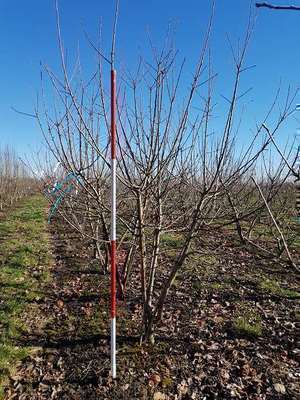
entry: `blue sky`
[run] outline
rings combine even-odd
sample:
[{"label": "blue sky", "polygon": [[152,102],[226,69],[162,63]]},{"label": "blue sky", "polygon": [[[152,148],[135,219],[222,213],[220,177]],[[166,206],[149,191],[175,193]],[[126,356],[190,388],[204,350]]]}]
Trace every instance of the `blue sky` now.
[{"label": "blue sky", "polygon": [[[27,112],[32,112],[37,92],[40,88],[40,62],[48,64],[56,71],[59,66],[59,55],[57,43],[54,0],[0,0],[0,13],[1,17],[0,32],[0,145],[8,144],[14,146],[20,154],[28,153],[39,148],[42,138],[38,128],[34,120],[15,113],[11,107]],[[247,65],[257,65],[244,75],[243,88],[254,88],[244,100],[247,105],[247,124],[251,125],[254,121],[259,119],[268,108],[281,81],[282,89],[290,84],[295,88],[300,86],[300,12],[282,12],[260,9],[247,57]],[[160,43],[166,33],[169,22],[176,24],[176,46],[180,51],[179,56],[189,59],[185,72],[189,76],[192,64],[196,60],[202,36],[207,24],[210,10],[210,0],[203,0],[121,0],[119,21],[117,54],[119,64],[134,65],[140,51],[147,57],[149,50],[146,45],[148,29],[155,43]],[[88,70],[92,70],[95,57],[85,38],[84,29],[92,38],[96,38],[100,18],[102,17],[104,43],[109,43],[114,7],[114,2],[109,0],[60,0],[61,23],[64,42],[70,53],[74,53],[79,43],[83,66]],[[220,104],[224,101],[220,95],[228,95],[232,76],[232,58],[226,37],[227,33],[235,44],[243,36],[249,15],[249,0],[216,0],[216,10],[213,33],[211,42],[214,70],[218,72],[217,99]],[[293,119],[282,133],[282,140],[295,133],[299,124]],[[279,5],[279,0],[272,2]]]}]

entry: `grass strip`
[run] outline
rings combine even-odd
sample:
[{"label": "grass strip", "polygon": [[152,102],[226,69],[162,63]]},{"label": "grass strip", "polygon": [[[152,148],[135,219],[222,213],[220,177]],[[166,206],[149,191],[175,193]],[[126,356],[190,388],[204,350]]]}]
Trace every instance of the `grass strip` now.
[{"label": "grass strip", "polygon": [[9,376],[14,370],[17,364],[30,353],[30,349],[21,348],[15,345],[16,339],[26,330],[21,317],[26,311],[27,304],[37,296],[41,298],[43,292],[42,288],[49,278],[49,268],[51,257],[46,218],[46,200],[40,195],[35,195],[21,201],[17,209],[9,213],[0,223],[0,399],[3,398],[5,385]]}]

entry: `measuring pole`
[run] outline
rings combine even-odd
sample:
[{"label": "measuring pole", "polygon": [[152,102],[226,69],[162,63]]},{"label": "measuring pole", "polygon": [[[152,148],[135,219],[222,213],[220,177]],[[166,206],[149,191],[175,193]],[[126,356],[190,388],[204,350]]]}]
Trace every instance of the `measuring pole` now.
[{"label": "measuring pole", "polygon": [[111,244],[111,311],[111,368],[112,378],[116,378],[116,72],[113,67],[111,70],[111,238],[110,236]]}]

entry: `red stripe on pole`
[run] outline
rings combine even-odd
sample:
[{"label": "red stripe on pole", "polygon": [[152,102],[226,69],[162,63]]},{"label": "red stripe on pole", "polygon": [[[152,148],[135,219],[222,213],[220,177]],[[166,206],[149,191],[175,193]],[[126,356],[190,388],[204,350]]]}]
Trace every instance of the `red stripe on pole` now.
[{"label": "red stripe on pole", "polygon": [[111,318],[117,317],[116,316],[116,241],[114,240],[112,241],[111,242]]}]

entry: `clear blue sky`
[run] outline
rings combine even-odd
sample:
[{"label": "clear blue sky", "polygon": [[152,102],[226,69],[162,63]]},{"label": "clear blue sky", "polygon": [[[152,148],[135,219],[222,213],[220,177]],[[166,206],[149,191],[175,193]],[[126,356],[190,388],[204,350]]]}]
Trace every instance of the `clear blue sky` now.
[{"label": "clear blue sky", "polygon": [[[54,0],[0,0],[0,13],[1,17],[0,30],[0,145],[11,144],[21,153],[27,153],[38,147],[42,139],[38,128],[34,120],[17,114],[11,110],[11,106],[27,112],[32,111],[36,95],[40,87],[39,74],[41,61],[57,70],[59,63],[59,55],[57,46]],[[247,58],[247,65],[256,64],[256,68],[245,74],[243,88],[254,87],[245,100],[248,105],[248,118],[249,124],[266,111],[281,80],[283,88],[290,84],[295,88],[300,86],[300,12],[282,12],[260,9]],[[191,61],[196,60],[201,39],[209,17],[210,0],[121,0],[118,33],[118,61],[132,66],[141,50],[147,57],[147,29],[150,29],[153,40],[157,43],[164,37],[169,21],[177,21],[176,43],[182,57],[186,57]],[[88,32],[92,38],[96,37],[100,17],[102,17],[104,41],[108,43],[112,22],[114,4],[113,0],[60,0],[61,19],[64,42],[70,52],[74,52],[79,42],[83,64],[88,69],[92,69],[94,56],[85,39],[84,30]],[[218,93],[227,96],[230,86],[232,61],[226,34],[235,42],[243,35],[249,15],[249,0],[216,0],[216,12],[211,46],[215,71],[219,73],[218,82]],[[297,124],[295,120],[286,129],[283,136],[296,133]],[[217,99],[221,104],[224,101],[220,95]],[[187,65],[186,75],[190,73]],[[285,4],[292,1],[284,0]],[[272,2],[279,4],[278,0]]]}]

